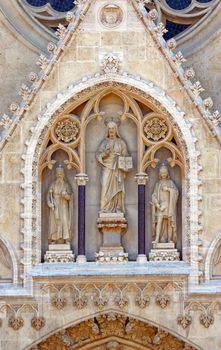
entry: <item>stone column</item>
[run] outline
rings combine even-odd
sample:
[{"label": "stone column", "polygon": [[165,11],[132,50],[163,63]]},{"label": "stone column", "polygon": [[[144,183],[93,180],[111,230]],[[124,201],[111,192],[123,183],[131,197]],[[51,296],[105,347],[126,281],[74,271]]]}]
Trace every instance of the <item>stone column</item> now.
[{"label": "stone column", "polygon": [[142,263],[147,261],[147,258],[145,252],[145,223],[146,215],[145,206],[146,208],[145,201],[145,191],[146,183],[148,179],[148,175],[145,173],[138,173],[135,177],[136,180],[138,185],[138,253],[137,262]]},{"label": "stone column", "polygon": [[86,193],[85,188],[88,181],[88,176],[85,174],[81,173],[76,175],[75,179],[77,183],[78,187],[78,253],[77,260],[75,260],[79,263],[85,263],[86,261],[85,248],[85,191]]}]

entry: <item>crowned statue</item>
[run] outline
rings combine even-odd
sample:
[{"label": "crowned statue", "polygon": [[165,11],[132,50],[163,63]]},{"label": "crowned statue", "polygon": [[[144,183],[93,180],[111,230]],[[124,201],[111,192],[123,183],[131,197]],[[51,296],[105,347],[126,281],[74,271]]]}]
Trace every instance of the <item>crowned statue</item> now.
[{"label": "crowned statue", "polygon": [[154,239],[153,243],[176,243],[177,239],[177,225],[176,221],[177,211],[177,202],[179,194],[178,190],[174,182],[170,177],[168,168],[166,165],[162,164],[159,169],[159,180],[156,184],[152,196],[152,217],[153,235]]},{"label": "crowned statue", "polygon": [[70,184],[66,181],[64,169],[61,165],[56,168],[56,179],[51,184],[48,191],[47,196],[47,204],[50,209],[49,224],[49,243],[55,244],[60,244],[69,243],[71,239],[71,222],[72,212],[71,208],[72,198],[72,192]]},{"label": "crowned statue", "polygon": [[125,197],[125,187],[124,182],[126,171],[127,173],[131,167],[132,169],[132,158],[128,156],[128,152],[126,143],[120,136],[117,124],[115,121],[109,121],[107,125],[106,134],[105,139],[101,143],[97,151],[96,156],[97,160],[102,167],[101,184],[101,200],[100,209],[102,213],[125,213],[125,205],[124,201]]}]

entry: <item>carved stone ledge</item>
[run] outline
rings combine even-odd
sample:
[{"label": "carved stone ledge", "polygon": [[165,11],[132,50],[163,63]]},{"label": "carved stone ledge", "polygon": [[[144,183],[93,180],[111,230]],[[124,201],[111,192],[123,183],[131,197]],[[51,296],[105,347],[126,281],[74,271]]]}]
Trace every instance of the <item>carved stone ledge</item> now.
[{"label": "carved stone ledge", "polygon": [[126,253],[124,252],[122,247],[118,247],[120,248],[118,249],[115,247],[101,247],[99,253],[95,253],[96,262],[103,263],[124,263],[128,262],[128,253]]},{"label": "carved stone ledge", "polygon": [[49,249],[46,253],[44,257],[44,262],[47,263],[71,263],[75,261],[75,256],[70,248],[70,244],[51,244],[50,246],[49,244]]},{"label": "carved stone ledge", "polygon": [[[163,248],[159,248],[151,249],[151,251],[149,254],[149,260],[152,261],[166,261],[170,262],[175,261],[179,261],[180,259],[180,255],[177,249],[169,248],[170,249],[165,248],[161,247]],[[162,245],[164,245],[163,242]],[[168,242],[167,244],[169,244]]]}]

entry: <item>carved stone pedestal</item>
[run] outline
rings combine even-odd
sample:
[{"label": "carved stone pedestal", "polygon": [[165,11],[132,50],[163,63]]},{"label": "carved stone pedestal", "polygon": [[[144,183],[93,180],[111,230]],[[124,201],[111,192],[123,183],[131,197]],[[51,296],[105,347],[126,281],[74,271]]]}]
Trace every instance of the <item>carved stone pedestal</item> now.
[{"label": "carved stone pedestal", "polygon": [[179,261],[180,259],[180,255],[176,248],[175,250],[175,245],[172,241],[171,243],[153,243],[153,249],[151,249],[151,251],[149,255],[149,260],[152,261]]},{"label": "carved stone pedestal", "polygon": [[127,228],[127,221],[125,218],[123,213],[100,213],[97,222],[97,226],[99,230],[103,236],[103,244],[100,248],[99,253],[94,254],[97,262],[128,262],[128,254],[124,252],[124,250],[121,243],[121,239],[122,235],[126,232]]},{"label": "carved stone pedestal", "polygon": [[49,263],[67,263],[74,262],[75,260],[75,256],[72,251],[70,245],[71,244],[50,244],[49,247],[49,249],[46,253],[44,257],[44,262]]}]

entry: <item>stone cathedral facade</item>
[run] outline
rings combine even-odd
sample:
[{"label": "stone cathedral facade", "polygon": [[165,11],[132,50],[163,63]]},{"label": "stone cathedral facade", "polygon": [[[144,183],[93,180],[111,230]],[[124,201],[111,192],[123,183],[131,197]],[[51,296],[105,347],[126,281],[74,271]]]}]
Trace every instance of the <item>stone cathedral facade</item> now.
[{"label": "stone cathedral facade", "polygon": [[16,0],[8,2],[1,0],[0,35],[1,39],[0,58],[1,89],[0,100],[1,117],[0,128],[0,350],[19,350],[133,350],[217,350],[221,349],[221,136],[219,109],[221,105],[221,3],[216,0],[202,1],[146,0],[92,0],[62,1]]}]

